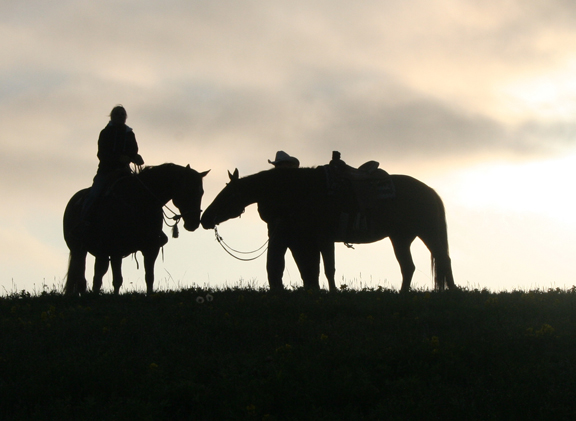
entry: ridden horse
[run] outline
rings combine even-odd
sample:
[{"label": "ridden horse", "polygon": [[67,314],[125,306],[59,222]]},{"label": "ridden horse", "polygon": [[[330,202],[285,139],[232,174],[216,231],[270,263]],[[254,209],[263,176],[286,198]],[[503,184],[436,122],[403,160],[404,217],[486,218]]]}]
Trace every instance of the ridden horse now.
[{"label": "ridden horse", "polygon": [[70,200],[65,210],[63,221],[64,238],[70,251],[69,266],[64,291],[67,296],[86,293],[85,267],[87,252],[95,256],[93,292],[97,293],[101,290],[103,276],[107,271],[110,263],[112,267],[114,292],[118,294],[123,281],[121,271],[122,258],[141,250],[144,257],[145,277],[148,295],[153,292],[154,274],[154,265],[160,249],[168,240],[162,229],[164,217],[163,208],[170,199],[182,214],[174,217],[176,224],[182,217],[186,231],[193,231],[199,227],[201,210],[200,206],[203,193],[202,179],[208,172],[199,173],[191,168],[168,163],[143,169],[139,174],[126,176],[116,181],[94,205],[94,221],[87,228],[82,226],[82,211],[84,200],[90,189],[84,189],[76,193]]},{"label": "ridden horse", "polygon": [[[431,188],[414,178],[404,175],[389,175],[395,190],[395,197],[373,201],[371,206],[361,212],[354,213],[355,204],[351,202],[348,194],[332,190],[328,187],[327,166],[315,168],[274,169],[239,178],[237,169],[230,177],[230,181],[203,213],[201,223],[205,229],[211,229],[221,222],[240,216],[248,205],[255,203],[276,207],[290,223],[293,240],[292,252],[306,288],[319,288],[319,271],[320,253],[322,252],[331,292],[336,289],[334,278],[334,241],[353,244],[370,243],[389,237],[402,272],[402,292],[408,292],[415,268],[410,249],[411,244],[418,236],[430,250],[436,289],[455,288],[448,248],[447,230],[444,205],[438,194]],[[342,227],[345,215],[357,217],[351,218]],[[362,224],[355,224],[354,218],[357,222],[360,215]]]}]

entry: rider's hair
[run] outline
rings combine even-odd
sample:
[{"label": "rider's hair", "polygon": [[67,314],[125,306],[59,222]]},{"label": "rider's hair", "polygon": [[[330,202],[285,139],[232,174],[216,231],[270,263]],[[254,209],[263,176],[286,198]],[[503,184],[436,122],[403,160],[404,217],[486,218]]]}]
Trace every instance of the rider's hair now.
[{"label": "rider's hair", "polygon": [[122,105],[116,105],[112,110],[110,114],[110,120],[114,123],[125,123],[127,118],[127,113],[125,109]]}]

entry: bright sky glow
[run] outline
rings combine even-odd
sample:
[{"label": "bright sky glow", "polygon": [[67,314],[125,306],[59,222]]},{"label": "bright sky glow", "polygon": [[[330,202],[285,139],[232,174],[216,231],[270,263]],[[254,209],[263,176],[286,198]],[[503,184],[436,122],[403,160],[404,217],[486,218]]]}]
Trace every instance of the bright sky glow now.
[{"label": "bright sky glow", "polygon": [[520,77],[502,88],[502,92],[507,98],[504,103],[508,103],[508,110],[500,110],[518,119],[527,118],[552,121],[559,120],[572,121],[576,112],[576,60],[570,60],[567,64],[559,68],[548,69],[544,72],[535,75]]},{"label": "bright sky glow", "polygon": [[555,220],[560,223],[576,225],[576,197],[569,187],[570,181],[576,179],[576,153],[562,158],[523,163],[484,163],[461,171],[451,175],[452,181],[446,180],[445,188],[452,188],[452,200],[461,205],[478,211],[489,210],[507,213],[526,214],[538,214]]}]

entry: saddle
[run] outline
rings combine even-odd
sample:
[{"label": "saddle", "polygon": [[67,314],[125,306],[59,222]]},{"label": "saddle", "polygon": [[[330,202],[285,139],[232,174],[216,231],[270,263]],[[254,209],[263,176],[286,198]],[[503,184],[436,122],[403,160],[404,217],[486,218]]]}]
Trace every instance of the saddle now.
[{"label": "saddle", "polygon": [[342,194],[350,199],[355,201],[358,209],[363,210],[373,207],[378,204],[383,200],[390,199],[395,197],[395,190],[394,185],[390,176],[386,171],[380,168],[378,161],[369,161],[357,168],[351,167],[341,160],[339,152],[334,151],[331,162],[327,167],[329,194]]},{"label": "saddle", "polygon": [[337,197],[340,205],[338,226],[336,230],[336,239],[345,242],[354,242],[364,238],[371,231],[370,210],[382,205],[385,201],[395,197],[395,187],[389,174],[384,170],[380,168],[378,161],[369,161],[357,168],[351,167],[341,160],[339,152],[334,151],[330,164],[325,166],[328,182],[328,194]]},{"label": "saddle", "polygon": [[129,180],[134,179],[134,173],[129,173],[122,171],[115,174],[111,175],[106,181],[103,188],[102,197],[107,197],[115,194],[115,190],[119,183]]},{"label": "saddle", "polygon": [[96,177],[94,183],[82,200],[81,205],[81,220],[86,225],[91,225],[93,221],[92,220],[99,211],[103,203],[104,202],[114,196],[114,190],[119,182],[133,176],[122,172],[114,172],[98,180]]}]

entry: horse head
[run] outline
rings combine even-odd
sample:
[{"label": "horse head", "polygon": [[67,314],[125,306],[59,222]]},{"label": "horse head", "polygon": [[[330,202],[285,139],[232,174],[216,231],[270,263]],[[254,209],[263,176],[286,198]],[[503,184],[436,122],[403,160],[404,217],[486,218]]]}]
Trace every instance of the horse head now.
[{"label": "horse head", "polygon": [[177,189],[172,200],[174,204],[179,210],[184,222],[184,228],[189,231],[193,231],[197,229],[200,223],[201,205],[201,200],[204,192],[203,187],[203,179],[210,170],[200,173],[192,169],[189,164],[184,168],[182,177]]},{"label": "horse head", "polygon": [[201,222],[204,229],[212,229],[222,222],[238,217],[244,212],[247,205],[245,194],[242,191],[237,168],[233,173],[228,172],[230,181],[209,206],[202,214]]}]

